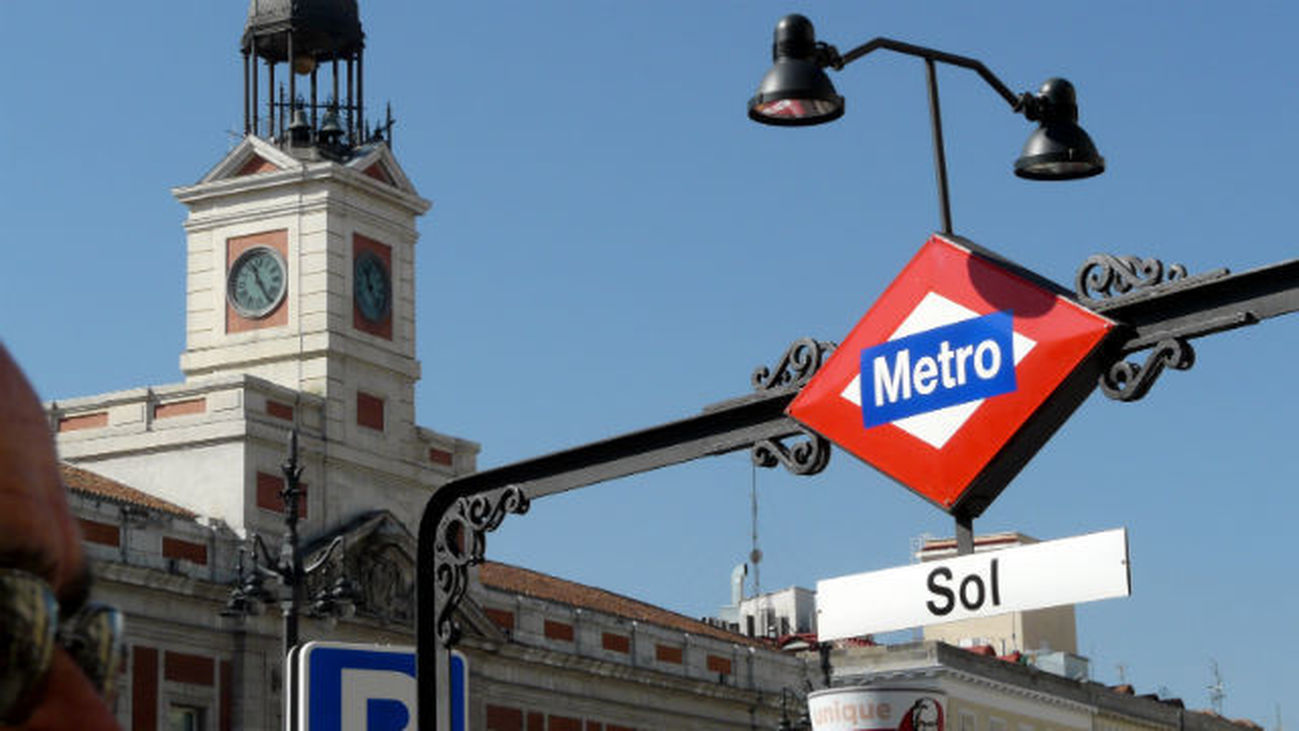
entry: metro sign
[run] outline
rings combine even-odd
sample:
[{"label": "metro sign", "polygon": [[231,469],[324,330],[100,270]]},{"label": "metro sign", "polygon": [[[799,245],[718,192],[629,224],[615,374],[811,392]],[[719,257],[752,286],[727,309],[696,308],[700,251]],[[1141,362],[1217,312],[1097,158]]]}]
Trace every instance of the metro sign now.
[{"label": "metro sign", "polygon": [[947,511],[977,517],[1093,389],[1104,360],[1100,346],[1116,324],[1074,302],[1063,289],[1009,263],[961,238],[933,235],[789,406],[790,416]]}]

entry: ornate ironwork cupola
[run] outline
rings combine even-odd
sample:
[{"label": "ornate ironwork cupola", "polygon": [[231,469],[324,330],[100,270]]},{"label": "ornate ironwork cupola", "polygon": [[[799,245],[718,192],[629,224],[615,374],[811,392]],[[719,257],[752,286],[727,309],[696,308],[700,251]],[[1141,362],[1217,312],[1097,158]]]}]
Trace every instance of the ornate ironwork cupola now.
[{"label": "ornate ironwork cupola", "polygon": [[[345,156],[349,151],[368,141],[363,100],[363,61],[364,39],[356,0],[251,0],[248,17],[241,41],[244,64],[244,131],[293,148],[307,148]],[[276,84],[277,68],[284,64],[287,83]],[[329,127],[328,134],[317,134],[324,124]]]}]

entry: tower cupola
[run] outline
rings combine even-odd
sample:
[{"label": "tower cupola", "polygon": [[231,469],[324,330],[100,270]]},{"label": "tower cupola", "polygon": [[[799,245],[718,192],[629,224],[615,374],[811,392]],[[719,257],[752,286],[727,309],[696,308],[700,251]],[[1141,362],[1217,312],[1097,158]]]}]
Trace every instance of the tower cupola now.
[{"label": "tower cupola", "polygon": [[[364,39],[356,0],[251,0],[240,46],[244,57],[244,132],[273,141],[299,157],[320,153],[330,156],[343,155],[369,141],[363,101],[363,61]],[[326,143],[321,146],[318,131],[327,118],[332,122]],[[304,137],[301,122],[306,121],[308,134]]]}]

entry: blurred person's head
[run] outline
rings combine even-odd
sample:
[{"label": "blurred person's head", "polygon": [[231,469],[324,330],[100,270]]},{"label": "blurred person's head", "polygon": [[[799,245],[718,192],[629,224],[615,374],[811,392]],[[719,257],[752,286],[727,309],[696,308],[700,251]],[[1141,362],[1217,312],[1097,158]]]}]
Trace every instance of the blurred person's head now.
[{"label": "blurred person's head", "polygon": [[89,603],[90,575],[79,532],[69,508],[46,415],[36,395],[4,346],[0,343],[0,727],[30,729],[78,729],[84,731],[117,728],[107,696],[117,681],[120,659],[120,618],[115,611]]}]

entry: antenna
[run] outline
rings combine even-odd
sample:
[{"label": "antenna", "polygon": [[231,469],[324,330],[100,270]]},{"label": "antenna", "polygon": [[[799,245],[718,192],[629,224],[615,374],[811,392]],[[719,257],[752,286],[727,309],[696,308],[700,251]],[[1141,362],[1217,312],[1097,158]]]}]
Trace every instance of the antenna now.
[{"label": "antenna", "polygon": [[748,558],[753,568],[753,596],[759,596],[761,592],[759,565],[763,557],[762,552],[759,548],[758,537],[758,519],[757,472],[757,463],[751,463],[751,532],[752,548]]},{"label": "antenna", "polygon": [[1223,707],[1223,701],[1226,695],[1224,684],[1219,671],[1219,667],[1216,659],[1211,659],[1210,664],[1213,682],[1207,687],[1212,708],[1215,713],[1221,716]]},{"label": "antenna", "polygon": [[1120,685],[1124,685],[1127,683],[1126,676],[1127,667],[1126,663],[1118,662],[1116,666],[1118,672]]}]

